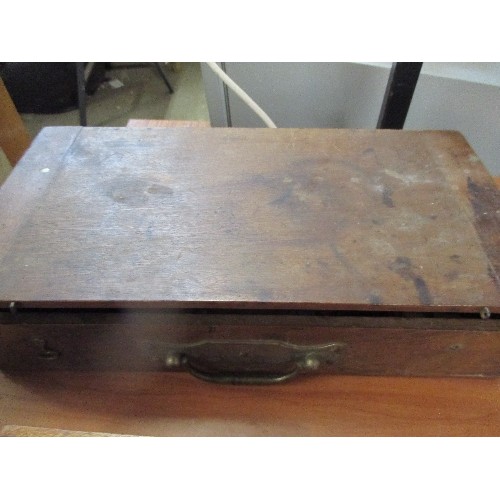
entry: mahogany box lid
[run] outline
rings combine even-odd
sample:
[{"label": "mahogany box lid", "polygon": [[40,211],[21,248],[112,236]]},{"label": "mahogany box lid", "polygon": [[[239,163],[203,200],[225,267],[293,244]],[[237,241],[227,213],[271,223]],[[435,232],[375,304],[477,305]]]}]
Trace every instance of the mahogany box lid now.
[{"label": "mahogany box lid", "polygon": [[114,307],[377,310],[386,311],[478,311],[485,307],[500,313],[500,196],[487,172],[464,138],[457,132],[312,129],[162,129],[54,127],[43,130],[0,190],[0,307],[14,302],[24,307]]}]

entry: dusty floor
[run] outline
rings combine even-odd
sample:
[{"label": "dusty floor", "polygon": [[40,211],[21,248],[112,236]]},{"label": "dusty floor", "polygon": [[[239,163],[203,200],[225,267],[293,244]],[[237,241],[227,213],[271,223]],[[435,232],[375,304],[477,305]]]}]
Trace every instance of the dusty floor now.
[{"label": "dusty floor", "polygon": [[[177,71],[170,65],[166,66],[165,72],[174,90],[172,95],[168,94],[168,89],[153,65],[129,64],[126,68],[114,63],[112,68],[106,72],[107,82],[103,83],[94,95],[87,97],[87,121],[89,126],[125,126],[130,118],[141,119],[209,120],[208,110],[201,73],[200,63],[176,63]],[[79,110],[73,110],[68,112],[53,114],[21,114],[28,130],[33,137],[45,126],[79,125]]]}]

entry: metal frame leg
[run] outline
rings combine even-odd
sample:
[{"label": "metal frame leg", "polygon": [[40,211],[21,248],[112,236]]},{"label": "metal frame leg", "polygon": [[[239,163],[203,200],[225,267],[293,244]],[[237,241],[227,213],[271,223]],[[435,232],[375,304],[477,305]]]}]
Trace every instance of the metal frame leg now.
[{"label": "metal frame leg", "polygon": [[377,126],[378,129],[402,129],[404,125],[423,63],[417,62],[415,63],[394,63],[391,70]]},{"label": "metal frame leg", "polygon": [[76,65],[77,89],[78,93],[78,101],[80,121],[80,126],[87,126],[86,105],[85,77],[85,70],[84,63],[77,62]]},{"label": "metal frame leg", "polygon": [[165,83],[168,89],[170,94],[172,94],[175,92],[174,91],[168,80],[164,71],[160,63],[156,62],[157,63],[153,63],[159,73],[161,77]]}]

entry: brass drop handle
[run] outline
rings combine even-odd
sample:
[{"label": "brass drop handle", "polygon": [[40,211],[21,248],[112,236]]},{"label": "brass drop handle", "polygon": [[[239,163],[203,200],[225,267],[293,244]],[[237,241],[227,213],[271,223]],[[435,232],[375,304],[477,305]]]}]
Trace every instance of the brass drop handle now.
[{"label": "brass drop handle", "polygon": [[299,374],[299,369],[296,368],[291,371],[282,374],[268,373],[269,374],[259,372],[253,373],[247,373],[243,372],[239,373],[208,373],[196,368],[185,358],[183,364],[188,372],[195,377],[204,381],[221,384],[242,385],[268,385],[275,384],[287,381],[295,377]]},{"label": "brass drop handle", "polygon": [[195,377],[204,381],[222,384],[247,385],[267,385],[281,383],[292,379],[299,374],[316,370],[323,364],[331,364],[335,362],[339,351],[343,344],[339,343],[305,346],[278,341],[218,341],[214,340],[185,345],[170,346],[164,359],[167,368],[176,370],[183,369]]}]

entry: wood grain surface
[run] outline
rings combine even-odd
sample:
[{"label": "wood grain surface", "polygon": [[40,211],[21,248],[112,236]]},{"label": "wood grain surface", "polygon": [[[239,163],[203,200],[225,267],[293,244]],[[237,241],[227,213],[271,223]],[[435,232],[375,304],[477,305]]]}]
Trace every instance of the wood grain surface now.
[{"label": "wood grain surface", "polygon": [[0,79],[0,147],[4,152],[9,161],[11,166],[15,166],[30,145],[31,138],[1,78]]},{"label": "wood grain surface", "polygon": [[[500,376],[500,322],[492,317],[488,320],[471,317],[448,318],[387,317],[287,314],[222,314],[144,311],[138,313],[59,311],[30,312],[20,310],[16,314],[0,313],[0,367],[7,372],[32,371],[143,371],[156,372],[193,369],[202,373],[236,378],[257,374],[268,378],[314,372],[346,375],[465,376]],[[316,360],[314,369],[308,370],[304,363],[309,356]],[[174,355],[179,362],[167,366],[166,360]]]},{"label": "wood grain surface", "polygon": [[184,374],[109,373],[105,374],[71,373],[33,374],[13,377],[0,376],[0,426],[11,425],[33,426],[80,431],[153,436],[498,436],[500,432],[500,379],[446,379],[328,376],[310,377],[273,387],[255,387],[219,386],[198,381]]},{"label": "wood grain surface", "polygon": [[316,130],[312,129],[92,128],[46,128],[1,190],[0,212],[9,211],[13,216],[2,229],[0,245],[0,305],[16,301],[26,305],[65,306],[144,305],[162,307],[250,307],[436,310],[478,310],[484,306],[500,312],[498,265],[500,259],[499,192],[476,156],[459,133],[443,132]]},{"label": "wood grain surface", "polygon": [[11,425],[5,425],[0,431],[0,436],[5,437],[129,437],[126,436],[108,433],[87,432],[81,431],[70,431],[62,429],[43,428],[39,427]]},{"label": "wood grain surface", "polygon": [[127,123],[127,127],[140,127],[144,128],[159,127],[210,127],[210,123],[206,121],[200,120],[196,120],[191,121],[187,120],[156,120],[134,119],[130,119]]}]

